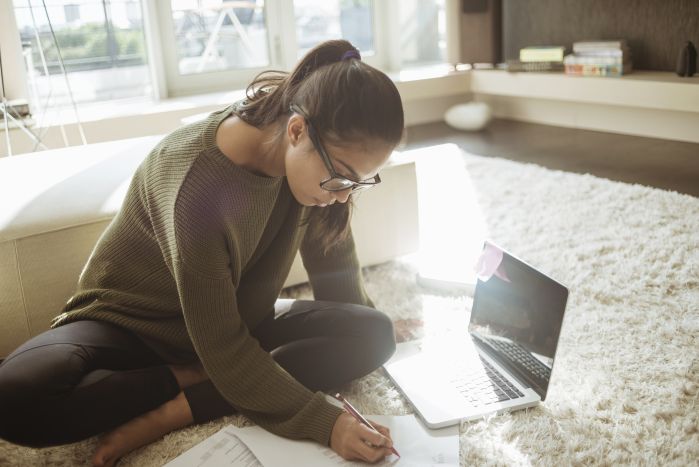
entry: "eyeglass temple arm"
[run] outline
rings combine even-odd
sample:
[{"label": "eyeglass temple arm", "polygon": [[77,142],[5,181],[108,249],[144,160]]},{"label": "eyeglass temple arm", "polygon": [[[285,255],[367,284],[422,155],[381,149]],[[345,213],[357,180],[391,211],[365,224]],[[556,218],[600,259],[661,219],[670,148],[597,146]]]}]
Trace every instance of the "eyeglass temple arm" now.
[{"label": "eyeglass temple arm", "polygon": [[334,168],[317,135],[314,128],[311,124],[307,124],[309,135],[314,145],[320,154],[324,164],[330,175],[332,179],[338,176]]},{"label": "eyeglass temple arm", "polygon": [[320,154],[322,159],[325,166],[332,178],[336,177],[337,175],[330,161],[328,156],[325,152],[321,144],[320,145],[320,140],[316,132],[314,127],[311,123],[309,118],[305,114],[296,104],[290,104],[290,110],[298,114],[304,118],[308,130],[309,136],[312,142]]}]

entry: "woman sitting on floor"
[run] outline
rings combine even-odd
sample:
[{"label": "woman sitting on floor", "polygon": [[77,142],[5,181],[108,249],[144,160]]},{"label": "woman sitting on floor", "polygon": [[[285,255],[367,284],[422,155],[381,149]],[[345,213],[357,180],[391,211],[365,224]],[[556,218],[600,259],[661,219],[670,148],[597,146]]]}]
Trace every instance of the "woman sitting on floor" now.
[{"label": "woman sitting on floor", "polygon": [[[392,441],[384,426],[375,433],[326,400],[324,392],[372,372],[390,357],[395,348],[392,322],[373,305],[364,289],[350,229],[350,202],[355,193],[380,184],[379,172],[403,134],[403,111],[399,94],[389,77],[361,61],[359,52],[347,41],[328,41],[311,50],[291,73],[264,72],[249,85],[246,99],[168,135],[152,151],[136,171],[121,210],[100,239],[80,277],[78,289],[49,329],[18,347],[0,366],[0,437],[13,443],[38,447],[70,443],[105,432],[92,459],[95,465],[113,465],[121,456],[174,430],[241,412],[265,429],[288,438],[311,439],[330,447],[344,458],[375,462],[389,454]],[[315,301],[278,300],[279,293],[299,249],[313,288]]]}]

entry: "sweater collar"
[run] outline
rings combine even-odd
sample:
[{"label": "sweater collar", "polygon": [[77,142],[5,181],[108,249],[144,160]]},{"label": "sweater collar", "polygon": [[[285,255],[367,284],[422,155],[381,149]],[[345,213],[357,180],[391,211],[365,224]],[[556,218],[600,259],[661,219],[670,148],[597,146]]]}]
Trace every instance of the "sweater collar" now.
[{"label": "sweater collar", "polygon": [[221,123],[233,113],[243,101],[237,101],[224,109],[214,112],[208,116],[204,124],[202,135],[202,141],[204,150],[223,165],[232,168],[241,177],[247,181],[262,186],[273,186],[278,185],[284,178],[284,176],[274,177],[256,174],[236,164],[224,154],[216,144],[216,132]]}]

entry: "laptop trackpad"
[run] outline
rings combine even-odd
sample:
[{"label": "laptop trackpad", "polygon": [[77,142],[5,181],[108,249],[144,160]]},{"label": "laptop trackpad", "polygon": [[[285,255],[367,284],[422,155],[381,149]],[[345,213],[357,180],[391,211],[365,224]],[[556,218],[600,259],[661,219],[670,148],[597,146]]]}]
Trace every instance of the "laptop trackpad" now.
[{"label": "laptop trackpad", "polygon": [[478,354],[470,339],[465,339],[470,342],[448,343],[411,342],[399,344],[396,353],[384,366],[390,376],[430,426],[441,424],[446,420],[457,420],[464,415],[467,409],[466,401],[450,382],[450,377],[459,370],[459,366],[466,364],[481,365]]}]

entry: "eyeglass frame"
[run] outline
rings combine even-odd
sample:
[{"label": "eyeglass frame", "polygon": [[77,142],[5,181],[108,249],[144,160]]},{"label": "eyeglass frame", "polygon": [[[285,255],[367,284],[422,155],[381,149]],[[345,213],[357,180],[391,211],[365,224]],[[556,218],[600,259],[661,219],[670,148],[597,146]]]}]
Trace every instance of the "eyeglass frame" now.
[{"label": "eyeglass frame", "polygon": [[[329,173],[330,178],[320,182],[321,189],[331,192],[338,192],[350,189],[354,192],[362,191],[373,187],[381,183],[381,179],[378,173],[369,181],[360,181],[351,179],[341,175],[336,171],[328,154],[324,147],[316,130],[310,119],[298,105],[291,104],[289,109],[293,112],[298,114],[304,118],[308,131],[309,137],[316,151],[320,156],[325,166]],[[333,189],[328,189],[324,185],[333,180],[339,180],[351,182],[353,184],[347,188]]]}]

